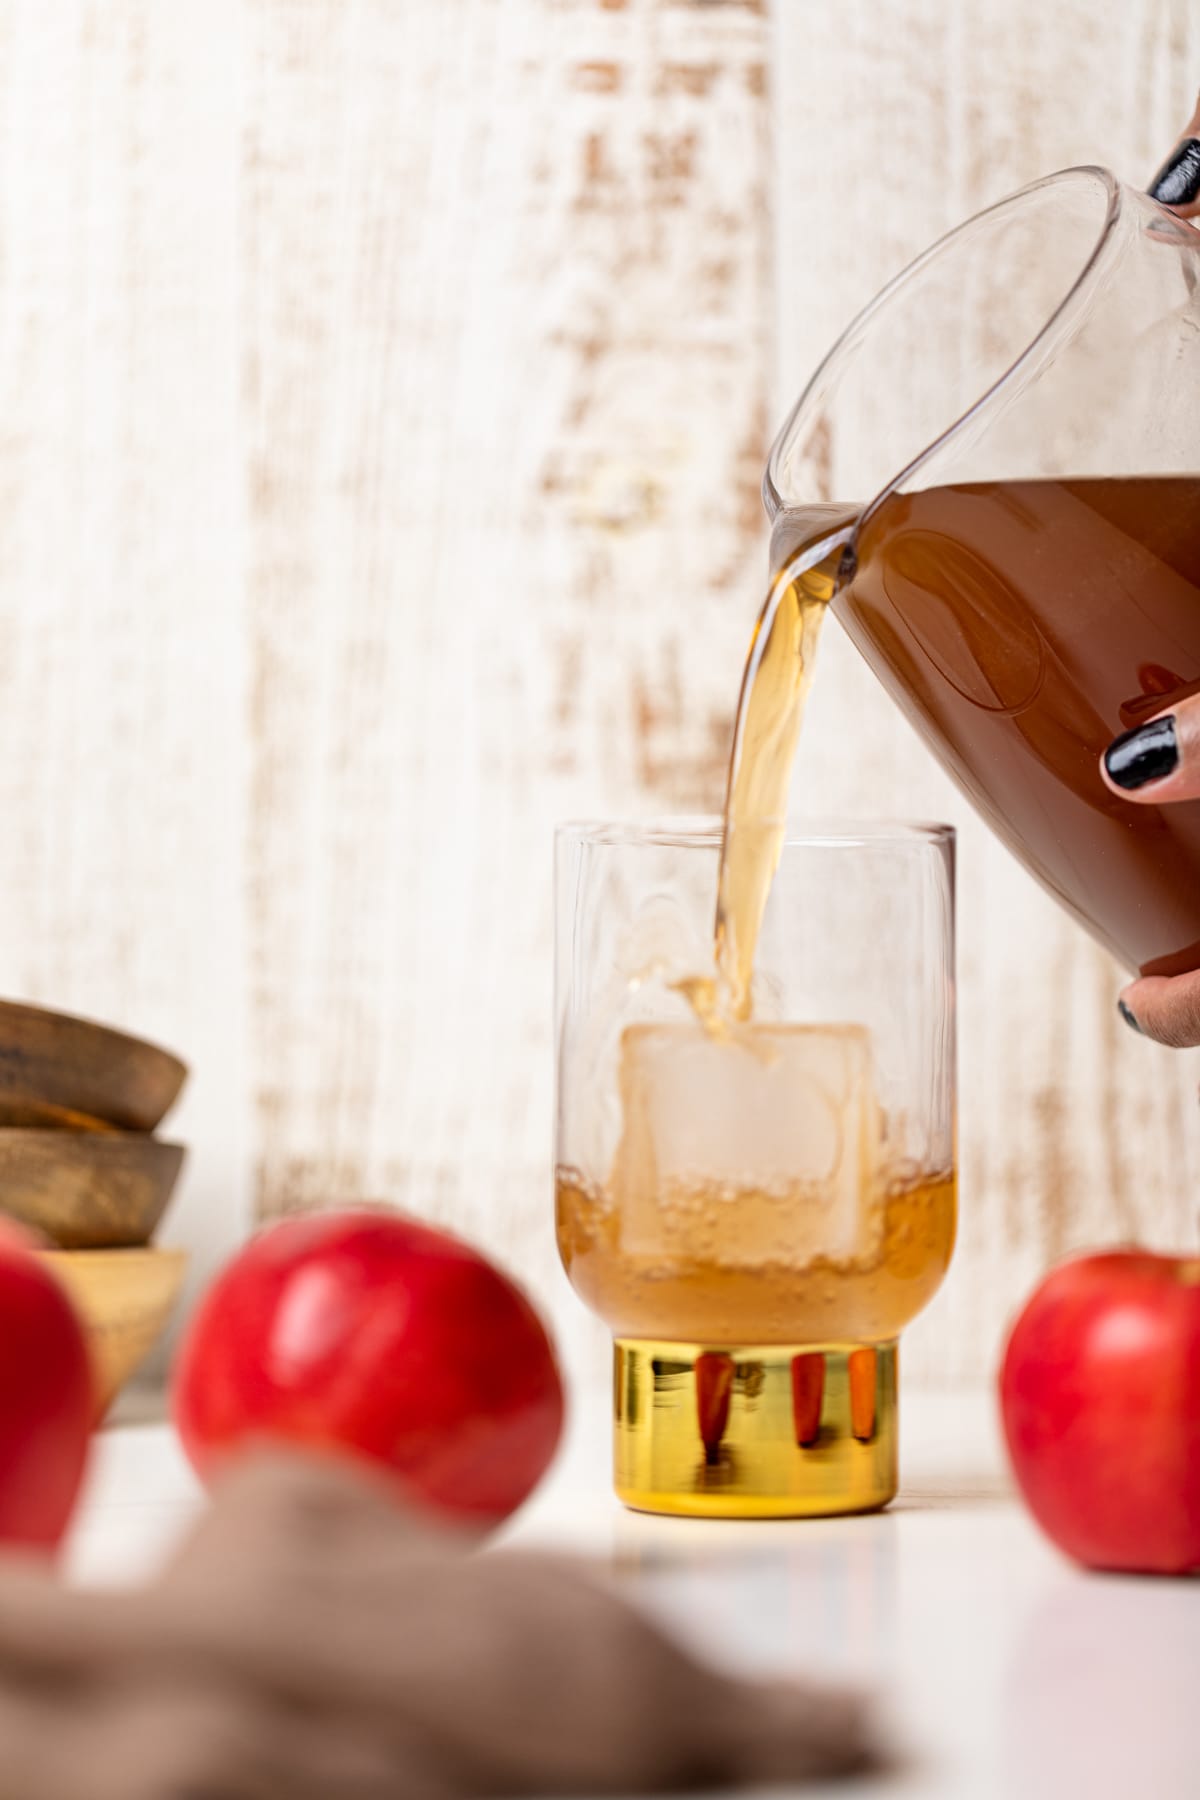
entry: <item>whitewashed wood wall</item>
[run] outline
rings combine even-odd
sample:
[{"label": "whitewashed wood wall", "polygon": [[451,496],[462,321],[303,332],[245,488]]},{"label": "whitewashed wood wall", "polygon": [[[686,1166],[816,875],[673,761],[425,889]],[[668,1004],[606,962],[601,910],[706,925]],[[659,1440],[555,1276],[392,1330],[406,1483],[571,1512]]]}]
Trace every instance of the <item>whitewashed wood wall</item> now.
[{"label": "whitewashed wood wall", "polygon": [[[556,1271],[550,1226],[550,828],[559,816],[716,807],[742,650],[766,563],[757,485],[768,439],[805,370],[879,281],[960,216],[1052,166],[1093,159],[1143,179],[1170,145],[1200,78],[1200,16],[1192,0],[763,0],[54,0],[0,0],[0,990],[92,1012],[160,1036],[191,1058],[196,1074],[175,1124],[194,1152],[169,1235],[196,1250],[193,1290],[256,1217],[362,1193],[388,1197],[475,1234],[518,1268],[554,1314],[574,1365],[598,1367],[602,1347]],[[948,815],[961,824],[963,1242],[947,1291],[913,1338],[911,1368],[946,1376],[988,1367],[1006,1312],[1048,1259],[1074,1243],[1130,1234],[1196,1242],[1197,1063],[1138,1042],[1115,1021],[1116,973],[983,835],[844,645],[827,640],[805,757],[820,810]]]}]

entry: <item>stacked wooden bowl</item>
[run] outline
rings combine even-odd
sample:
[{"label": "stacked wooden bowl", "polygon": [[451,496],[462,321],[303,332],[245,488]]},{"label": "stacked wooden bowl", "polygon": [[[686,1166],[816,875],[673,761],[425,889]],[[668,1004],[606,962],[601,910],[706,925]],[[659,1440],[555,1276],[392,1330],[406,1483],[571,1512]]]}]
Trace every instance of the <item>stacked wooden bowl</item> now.
[{"label": "stacked wooden bowl", "polygon": [[186,1253],[154,1246],[153,1240],[183,1165],[184,1148],[153,1135],[182,1088],[187,1070],[179,1059],[153,1044],[86,1020],[24,1004],[0,1001],[0,1211],[42,1235],[53,1247],[44,1256],[67,1287],[88,1328],[96,1380],[98,1414],[103,1412],[163,1331],[185,1273]]}]

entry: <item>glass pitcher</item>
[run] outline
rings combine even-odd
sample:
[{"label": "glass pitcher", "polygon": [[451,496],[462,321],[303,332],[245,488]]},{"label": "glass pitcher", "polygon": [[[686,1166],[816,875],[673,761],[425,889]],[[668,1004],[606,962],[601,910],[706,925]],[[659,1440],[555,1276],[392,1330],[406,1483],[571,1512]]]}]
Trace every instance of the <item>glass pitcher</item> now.
[{"label": "glass pitcher", "polygon": [[852,323],[815,372],[774,444],[764,481],[775,569],[802,573],[814,501],[851,501],[861,508],[847,538],[833,609],[871,666],[981,814],[1035,876],[1129,969],[1166,975],[1200,967],[1200,802],[1157,808],[1123,802],[1102,783],[1098,760],[1111,739],[1200,687],[1200,234],[1101,168],[1075,168],[1043,179],[960,226],[910,265]]}]

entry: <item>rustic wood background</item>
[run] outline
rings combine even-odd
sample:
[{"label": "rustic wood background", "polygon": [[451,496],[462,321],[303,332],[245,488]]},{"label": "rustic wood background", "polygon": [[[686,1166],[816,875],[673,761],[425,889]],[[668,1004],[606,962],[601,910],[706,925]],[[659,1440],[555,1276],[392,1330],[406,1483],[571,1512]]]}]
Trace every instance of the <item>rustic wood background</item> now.
[{"label": "rustic wood background", "polygon": [[[766,565],[758,480],[769,436],[804,374],[855,307],[928,240],[980,205],[1053,166],[1095,159],[1144,180],[1187,117],[1200,68],[1200,15],[1192,0],[761,0],[115,0],[0,3],[0,989],[121,1020],[178,1046],[196,1070],[176,1127],[194,1153],[169,1236],[196,1249],[193,1290],[254,1218],[362,1193],[389,1197],[479,1236],[525,1275],[553,1312],[573,1363],[599,1368],[603,1346],[558,1275],[550,1233],[550,832],[559,816],[716,807],[741,655]],[[1197,1061],[1140,1043],[1116,1022],[1116,971],[985,837],[843,643],[827,641],[804,764],[819,809],[945,815],[961,824],[963,1231],[953,1279],[911,1341],[910,1369],[945,1377],[986,1369],[1011,1306],[1047,1261],[1071,1245],[1140,1232],[1165,1243],[1196,1241]]]}]

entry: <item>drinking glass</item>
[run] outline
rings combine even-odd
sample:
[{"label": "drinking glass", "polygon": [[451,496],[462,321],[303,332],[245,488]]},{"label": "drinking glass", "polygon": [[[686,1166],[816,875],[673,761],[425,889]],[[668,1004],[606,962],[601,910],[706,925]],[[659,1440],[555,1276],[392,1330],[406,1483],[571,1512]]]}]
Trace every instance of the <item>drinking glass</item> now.
[{"label": "drinking glass", "polygon": [[692,983],[711,973],[721,822],[702,818],[651,825],[564,825],[556,838],[556,1220],[560,1255],[575,1290],[615,1336],[614,1451],[616,1493],[628,1506],[656,1512],[735,1516],[781,1516],[869,1510],[887,1503],[897,1485],[896,1338],[940,1286],[955,1233],[954,831],[941,824],[829,824],[787,836],[762,923],[749,1023],[703,1021],[691,1005]]}]

